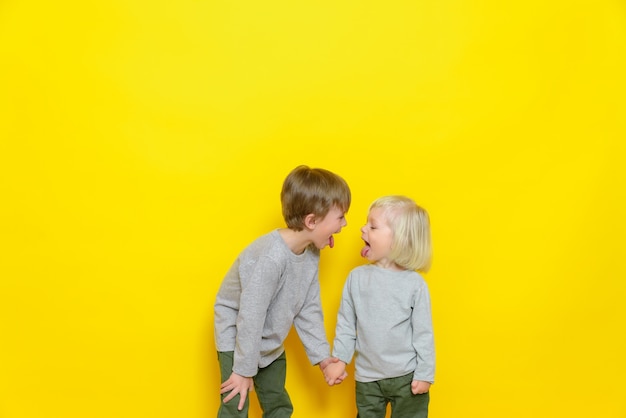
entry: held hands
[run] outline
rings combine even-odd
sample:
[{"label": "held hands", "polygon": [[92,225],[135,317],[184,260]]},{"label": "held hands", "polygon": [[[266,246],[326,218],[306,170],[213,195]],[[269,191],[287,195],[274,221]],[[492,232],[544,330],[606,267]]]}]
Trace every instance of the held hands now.
[{"label": "held hands", "polygon": [[339,384],[346,378],[348,374],[345,370],[347,364],[334,357],[323,360],[319,365],[324,375],[325,380],[329,386]]},{"label": "held hands", "polygon": [[229,378],[220,385],[220,394],[231,392],[222,400],[225,404],[238,394],[240,394],[240,400],[238,406],[238,410],[242,410],[249,391],[254,391],[253,380],[251,377],[244,377],[233,372]]},{"label": "held hands", "polygon": [[431,385],[429,382],[414,380],[413,380],[411,384],[411,390],[414,395],[421,394],[428,392]]}]

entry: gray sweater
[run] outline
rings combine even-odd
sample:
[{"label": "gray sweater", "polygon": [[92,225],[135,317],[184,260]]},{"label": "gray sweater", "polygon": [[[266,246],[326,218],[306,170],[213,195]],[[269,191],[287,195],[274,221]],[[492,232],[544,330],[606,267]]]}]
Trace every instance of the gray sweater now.
[{"label": "gray sweater", "polygon": [[234,351],[233,371],[240,375],[249,377],[257,375],[258,368],[265,368],[284,352],[283,344],[293,324],[298,333],[311,364],[316,364],[330,356],[330,350],[323,322],[318,276],[319,260],[319,250],[308,248],[298,256],[290,250],[276,229],[275,230],[258,238],[242,251],[225,276],[217,295],[215,305],[215,340],[218,351]]},{"label": "gray sweater", "polygon": [[349,275],[345,284],[336,327],[336,333],[332,355],[349,364],[356,351],[355,368],[355,381],[369,382],[413,373],[413,379],[434,383],[435,362],[434,343],[429,292],[426,283],[416,271],[393,271],[370,264],[354,268]]}]

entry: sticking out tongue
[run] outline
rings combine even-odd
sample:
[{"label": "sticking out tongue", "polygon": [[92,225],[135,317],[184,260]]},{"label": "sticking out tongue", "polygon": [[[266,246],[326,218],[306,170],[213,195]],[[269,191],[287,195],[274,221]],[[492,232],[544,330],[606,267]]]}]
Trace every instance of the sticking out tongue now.
[{"label": "sticking out tongue", "polygon": [[361,252],[361,256],[365,258],[366,258],[370,250],[370,249],[369,245],[365,245],[362,249]]},{"label": "sticking out tongue", "polygon": [[331,235],[329,238],[329,244],[328,244],[330,248],[333,248],[334,246],[334,237]]}]

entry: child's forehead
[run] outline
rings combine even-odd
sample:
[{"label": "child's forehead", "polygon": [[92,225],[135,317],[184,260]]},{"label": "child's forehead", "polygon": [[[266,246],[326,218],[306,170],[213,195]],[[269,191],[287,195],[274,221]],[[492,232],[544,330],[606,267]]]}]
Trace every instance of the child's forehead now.
[{"label": "child's forehead", "polygon": [[380,207],[375,207],[370,209],[368,215],[368,219],[373,220],[382,220],[386,219],[386,212],[387,212],[386,208]]},{"label": "child's forehead", "polygon": [[328,211],[335,211],[340,212],[344,214],[348,212],[349,206],[345,206],[340,203],[334,203],[330,206],[330,210]]},{"label": "child's forehead", "polygon": [[336,205],[332,205],[328,212],[330,214],[332,213],[338,215],[345,215],[346,211],[344,211],[344,209]]}]

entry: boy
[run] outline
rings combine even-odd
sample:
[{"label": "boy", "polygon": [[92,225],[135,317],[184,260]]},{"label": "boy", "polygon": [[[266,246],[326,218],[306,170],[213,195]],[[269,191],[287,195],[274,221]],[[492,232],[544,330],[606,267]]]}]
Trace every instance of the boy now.
[{"label": "boy", "polygon": [[258,238],[240,253],[223,280],[215,301],[215,336],[222,381],[220,391],[222,402],[217,417],[247,417],[248,405],[247,393],[255,389],[265,417],[282,418],[292,417],[293,407],[285,388],[286,362],[283,344],[293,324],[298,333],[311,364],[320,366],[322,371],[330,363],[338,359],[330,359],[330,348],[323,323],[318,276],[319,251],[327,245],[332,248],[334,244],[333,234],[339,233],[347,224],[345,217],[351,202],[350,188],[342,178],[325,169],[297,166],[285,179],[281,193],[282,212],[287,227],[274,230]]}]

